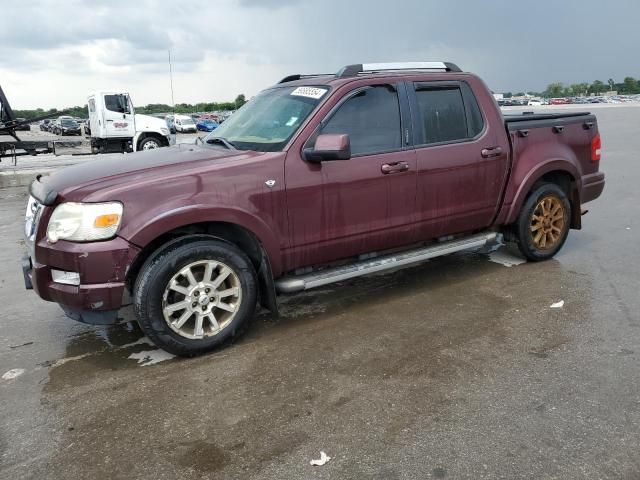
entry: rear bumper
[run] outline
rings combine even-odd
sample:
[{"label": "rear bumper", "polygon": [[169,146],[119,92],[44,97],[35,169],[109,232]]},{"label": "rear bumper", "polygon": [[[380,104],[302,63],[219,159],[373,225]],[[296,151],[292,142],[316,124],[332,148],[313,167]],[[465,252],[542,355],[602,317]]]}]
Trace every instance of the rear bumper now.
[{"label": "rear bumper", "polygon": [[582,176],[582,185],[580,199],[580,203],[586,203],[599,197],[602,193],[605,183],[605,174],[602,172],[597,172],[593,174]]},{"label": "rear bumper", "polygon": [[[25,285],[27,289],[32,288],[44,300],[58,303],[69,317],[85,323],[98,324],[116,323],[118,309],[130,301],[126,284],[126,272],[140,249],[117,237],[109,241],[89,243],[77,243],[61,241],[51,245],[44,238],[35,246],[35,257],[24,257],[22,263]],[[52,278],[52,269],[80,273],[80,285],[72,285],[55,282]]]}]

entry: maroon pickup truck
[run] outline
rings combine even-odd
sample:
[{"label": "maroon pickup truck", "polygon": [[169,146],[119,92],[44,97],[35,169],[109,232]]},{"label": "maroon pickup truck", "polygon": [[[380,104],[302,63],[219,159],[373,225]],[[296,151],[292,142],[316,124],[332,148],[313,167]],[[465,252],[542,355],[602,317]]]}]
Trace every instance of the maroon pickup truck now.
[{"label": "maroon pickup truck", "polygon": [[349,65],[334,75],[291,75],[255,97],[212,133],[192,144],[130,154],[103,156],[32,182],[26,220],[28,255],[23,260],[25,283],[43,299],[59,303],[71,319],[93,324],[116,323],[120,307],[132,304],[142,330],[159,346],[177,355],[196,355],[238,335],[254,313],[258,303],[277,313],[276,296],[387,269],[418,263],[433,257],[494,242],[499,234],[516,243],[525,257],[533,261],[549,259],[563,246],[570,228],[581,229],[581,205],[598,197],[604,188],[604,174],[599,172],[600,138],[595,117],[588,113],[502,115],[487,86],[477,77],[445,62]]}]

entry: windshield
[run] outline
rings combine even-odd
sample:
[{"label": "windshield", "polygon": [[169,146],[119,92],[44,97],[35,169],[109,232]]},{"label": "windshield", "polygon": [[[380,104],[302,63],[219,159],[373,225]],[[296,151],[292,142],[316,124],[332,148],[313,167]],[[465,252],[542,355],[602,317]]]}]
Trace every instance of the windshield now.
[{"label": "windshield", "polygon": [[262,92],[243,106],[210,134],[205,137],[204,141],[217,138],[222,138],[231,143],[236,148],[241,150],[270,151],[281,151],[299,127],[318,104],[327,91],[328,87],[285,87],[270,89]]},{"label": "windshield", "polygon": [[190,118],[186,119],[182,119],[180,120],[181,124],[186,125],[193,125],[194,123],[194,121]]},{"label": "windshield", "polygon": [[76,121],[71,119],[62,119],[60,123],[64,126],[70,127],[74,127],[78,125]]}]

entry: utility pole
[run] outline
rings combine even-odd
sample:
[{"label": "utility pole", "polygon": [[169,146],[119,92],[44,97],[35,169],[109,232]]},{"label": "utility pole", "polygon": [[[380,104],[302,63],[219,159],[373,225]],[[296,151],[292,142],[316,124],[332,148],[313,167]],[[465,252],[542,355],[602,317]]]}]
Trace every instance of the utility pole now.
[{"label": "utility pole", "polygon": [[175,115],[175,109],[174,94],[172,76],[171,52],[168,49],[169,67],[170,79],[171,97],[173,114]]}]

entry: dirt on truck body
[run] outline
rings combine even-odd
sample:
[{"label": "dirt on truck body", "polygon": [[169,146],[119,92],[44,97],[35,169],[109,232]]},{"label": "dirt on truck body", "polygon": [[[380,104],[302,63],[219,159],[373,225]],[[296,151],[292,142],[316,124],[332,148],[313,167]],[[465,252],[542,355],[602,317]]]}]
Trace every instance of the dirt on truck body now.
[{"label": "dirt on truck body", "polygon": [[503,117],[487,86],[479,78],[448,62],[420,62],[409,64],[349,65],[334,75],[292,75],[256,96],[213,132],[196,143],[131,154],[121,158],[70,167],[31,184],[26,226],[28,253],[23,262],[26,287],[33,288],[41,298],[59,303],[69,316],[85,323],[115,323],[121,306],[133,303],[139,324],[153,342],[172,353],[189,356],[205,352],[241,333],[259,303],[277,312],[277,294],[298,291],[491,243],[502,233],[532,262],[551,258],[563,245],[571,228],[580,229],[582,205],[598,197],[604,188],[604,175],[599,171],[600,138],[595,117],[587,113]]}]

